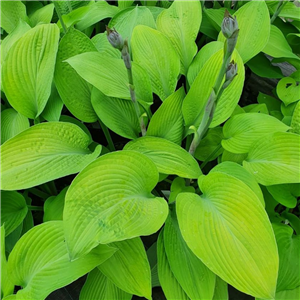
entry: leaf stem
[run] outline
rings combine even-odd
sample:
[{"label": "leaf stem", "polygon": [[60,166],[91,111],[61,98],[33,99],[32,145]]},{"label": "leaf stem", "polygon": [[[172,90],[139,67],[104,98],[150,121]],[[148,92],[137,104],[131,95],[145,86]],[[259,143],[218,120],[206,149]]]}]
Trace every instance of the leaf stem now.
[{"label": "leaf stem", "polygon": [[64,33],[65,35],[67,31],[67,28],[63,20],[59,7],[56,1],[52,1],[55,7],[55,9],[57,13],[59,19],[61,23]]},{"label": "leaf stem", "polygon": [[28,210],[33,211],[43,211],[43,207],[41,206],[37,206],[27,205],[28,209]]},{"label": "leaf stem", "polygon": [[46,199],[50,197],[50,195],[49,194],[39,190],[40,189],[34,188],[30,188],[29,191],[31,193],[34,195],[43,199]]},{"label": "leaf stem", "polygon": [[108,147],[110,151],[114,151],[116,150],[110,134],[108,129],[104,123],[99,119],[98,120],[100,125],[103,132],[108,143]]}]

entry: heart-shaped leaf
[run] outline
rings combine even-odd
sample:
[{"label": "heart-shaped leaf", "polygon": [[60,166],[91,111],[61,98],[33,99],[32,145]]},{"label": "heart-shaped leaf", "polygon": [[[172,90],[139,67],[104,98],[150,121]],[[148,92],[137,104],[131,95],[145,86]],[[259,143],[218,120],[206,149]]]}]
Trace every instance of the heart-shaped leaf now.
[{"label": "heart-shaped leaf", "polygon": [[73,262],[69,260],[66,244],[64,238],[63,221],[51,221],[36,226],[22,236],[15,246],[8,259],[7,270],[8,275],[13,284],[24,288],[17,292],[18,299],[45,299],[51,292],[72,282],[90,271],[113,255],[116,249],[104,245],[100,245],[85,256]]},{"label": "heart-shaped leaf", "polygon": [[163,11],[158,17],[156,21],[158,30],[165,34],[169,39],[179,55],[182,67],[182,73],[186,75],[188,68],[197,52],[197,46],[195,42],[197,36],[199,32],[202,16],[201,4],[197,1],[183,1],[175,0],[169,8]]},{"label": "heart-shaped leaf", "polygon": [[58,46],[59,34],[59,30],[56,24],[43,24],[29,30],[13,45],[9,52],[3,65],[2,73],[2,77],[3,88],[7,98],[11,105],[20,113],[29,118],[34,119],[39,116],[45,107],[51,92],[51,87],[55,64],[56,54]]},{"label": "heart-shaped leaf", "polygon": [[224,124],[223,130],[224,138],[222,141],[222,146],[227,150],[233,153],[248,153],[253,143],[258,139],[268,134],[279,132],[285,132],[290,128],[282,122],[275,118],[266,114],[258,113],[247,113],[245,114],[240,114],[233,117]]},{"label": "heart-shaped leaf", "polygon": [[28,210],[25,199],[22,195],[15,191],[1,191],[1,227],[4,223],[6,236],[8,235],[16,229],[22,222],[26,215]]},{"label": "heart-shaped leaf", "polygon": [[174,143],[164,139],[155,137],[143,137],[130,142],[123,149],[129,150],[133,150],[142,153],[150,158],[156,165],[159,172],[165,174],[175,174],[182,177],[187,178],[198,178],[202,173],[199,166],[197,162],[186,150],[182,148],[178,145]]},{"label": "heart-shaped leaf", "polygon": [[143,235],[148,235],[157,231],[163,225],[168,213],[168,207],[166,202],[161,198],[154,197],[151,193],[158,181],[158,172],[156,167],[152,161],[144,155],[133,151],[124,151],[110,153],[101,157],[84,169],[73,181],[67,193],[63,218],[65,223],[65,231],[66,241],[71,259],[74,259],[84,255],[100,243],[104,244],[127,239]]},{"label": "heart-shaped leaf", "polygon": [[136,238],[112,243],[108,245],[119,250],[114,255],[105,262],[98,266],[98,269],[119,288],[128,293],[137,295],[141,297],[146,297],[147,299],[151,299],[151,272],[146,252],[143,244],[140,238]]},{"label": "heart-shaped leaf", "polygon": [[81,32],[71,27],[61,40],[58,49],[54,78],[57,89],[65,105],[72,114],[79,119],[85,122],[94,122],[98,119],[91,104],[91,90],[92,86],[79,76],[75,70],[65,61],[69,58],[82,53],[96,51],[96,48],[87,36]]},{"label": "heart-shaped leaf", "polygon": [[294,183],[295,184],[290,184],[272,185],[267,187],[267,189],[276,201],[289,208],[293,208],[296,207],[298,197],[300,197],[300,184]]},{"label": "heart-shaped leaf", "polygon": [[258,140],[251,147],[247,157],[244,161],[243,164],[247,171],[254,175],[258,183],[265,185],[269,185],[289,183],[300,183],[299,169],[300,161],[299,152],[300,136],[293,133],[278,132],[263,137]]},{"label": "heart-shaped leaf", "polygon": [[204,194],[200,196],[189,193],[182,193],[177,196],[176,203],[176,210],[180,229],[183,237],[190,249],[216,274],[231,285],[243,292],[254,296],[269,299],[275,296],[278,267],[278,254],[275,239],[270,222],[263,206],[256,195],[247,185],[237,178],[216,171],[201,177],[199,186]]},{"label": "heart-shaped leaf", "polygon": [[276,90],[278,96],[283,102],[286,106],[300,99],[300,85],[297,85],[295,80],[290,77],[286,77],[281,79],[277,85]]},{"label": "heart-shaped leaf", "polygon": [[90,141],[89,137],[77,126],[71,123],[59,122],[50,122],[48,123],[41,123],[33,126],[17,135],[6,142],[1,146],[1,163],[2,167],[1,172],[2,177],[1,184],[2,190],[15,190],[28,188],[68,175],[76,173],[82,170],[85,166],[98,157],[101,151],[101,146],[98,146],[93,153],[88,148]]},{"label": "heart-shaped leaf", "polygon": [[179,57],[168,38],[158,31],[149,27],[143,25],[139,25],[134,28],[132,36],[131,44],[134,61],[144,68],[149,75],[151,81],[153,92],[157,94],[163,102],[170,94],[172,94],[175,90],[180,69],[180,61]]}]

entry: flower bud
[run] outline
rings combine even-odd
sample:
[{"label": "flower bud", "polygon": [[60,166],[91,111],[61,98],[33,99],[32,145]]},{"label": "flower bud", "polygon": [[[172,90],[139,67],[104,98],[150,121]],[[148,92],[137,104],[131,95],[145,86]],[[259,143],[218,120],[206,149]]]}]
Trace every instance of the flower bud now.
[{"label": "flower bud", "polygon": [[224,90],[232,81],[237,74],[237,64],[233,61],[228,65],[225,76],[225,81],[223,85]]},{"label": "flower bud", "polygon": [[123,47],[124,43],[123,39],[119,33],[114,29],[110,29],[107,25],[106,27],[107,33],[107,38],[110,44],[115,48],[120,50],[121,51]]},{"label": "flower bud", "polygon": [[232,37],[236,37],[234,36],[237,35],[239,29],[238,26],[237,20],[235,15],[234,19],[226,9],[225,12],[224,18],[222,22],[221,29],[223,34],[227,39]]}]

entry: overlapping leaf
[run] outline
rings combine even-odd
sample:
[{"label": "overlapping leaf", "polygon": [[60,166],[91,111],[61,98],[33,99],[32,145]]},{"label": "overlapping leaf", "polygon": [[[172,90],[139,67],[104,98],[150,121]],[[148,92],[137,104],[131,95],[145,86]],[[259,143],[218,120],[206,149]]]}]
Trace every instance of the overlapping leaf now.
[{"label": "overlapping leaf", "polygon": [[59,122],[51,122],[47,123],[42,123],[35,125],[12,138],[6,142],[1,146],[1,174],[2,178],[0,187],[4,190],[15,190],[29,188],[61,177],[79,172],[99,155],[102,147],[98,146],[93,153],[88,148],[90,141],[89,137],[77,126],[71,123]]},{"label": "overlapping leaf", "polygon": [[2,81],[4,90],[7,98],[11,105],[20,113],[29,118],[35,119],[43,111],[51,92],[51,86],[54,70],[57,48],[58,48],[59,30],[56,24],[46,24],[37,26],[26,32],[13,46],[10,50],[3,65],[2,73]]},{"label": "overlapping leaf", "polygon": [[161,198],[155,198],[151,193],[158,180],[158,172],[156,167],[152,161],[144,155],[134,151],[124,151],[106,154],[98,159],[83,170],[73,181],[67,193],[63,218],[65,223],[65,231],[66,241],[71,259],[75,259],[84,255],[100,243],[108,243],[127,239],[143,235],[148,235],[157,231],[163,225],[168,213],[168,207],[165,201]]},{"label": "overlapping leaf", "polygon": [[258,183],[265,185],[271,185],[289,183],[299,183],[300,181],[299,169],[300,163],[299,151],[300,137],[299,135],[292,133],[277,132],[261,138],[251,146],[249,153],[243,163],[243,165],[256,179]]},{"label": "overlapping leaf", "polygon": [[7,272],[10,279],[14,285],[22,286],[24,288],[17,292],[17,299],[45,299],[51,292],[72,282],[90,271],[113,255],[116,249],[104,245],[100,245],[85,256],[73,262],[69,260],[67,247],[64,240],[63,221],[51,221],[36,226],[29,231],[18,241],[10,255],[7,266]]},{"label": "overlapping leaf", "polygon": [[178,145],[174,143],[164,139],[160,138],[147,136],[148,137],[143,137],[130,142],[123,149],[129,150],[133,150],[142,153],[150,158],[155,164],[159,172],[165,174],[175,174],[182,177],[187,178],[198,178],[202,173],[196,160],[185,150]]},{"label": "overlapping leaf", "polygon": [[269,192],[273,197],[276,201],[289,208],[293,208],[296,207],[297,203],[297,198],[300,197],[300,184],[294,183],[295,184],[291,184],[271,185],[267,187],[267,188]]},{"label": "overlapping leaf", "polygon": [[256,195],[247,185],[237,178],[216,171],[202,177],[199,185],[204,195],[199,196],[195,194],[182,193],[177,196],[176,203],[176,209],[180,229],[184,239],[191,250],[215,273],[222,279],[241,291],[256,297],[271,298],[275,296],[278,267],[278,254],[275,240],[271,225],[263,206]]}]

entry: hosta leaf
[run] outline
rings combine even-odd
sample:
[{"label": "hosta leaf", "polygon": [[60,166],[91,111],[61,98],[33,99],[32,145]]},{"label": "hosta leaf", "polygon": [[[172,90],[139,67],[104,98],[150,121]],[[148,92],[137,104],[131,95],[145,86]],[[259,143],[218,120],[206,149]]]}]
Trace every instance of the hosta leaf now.
[{"label": "hosta leaf", "polygon": [[291,290],[296,288],[299,286],[300,278],[300,262],[299,258],[300,248],[300,237],[298,234],[297,236],[293,234],[293,229],[287,225],[281,224],[273,224],[273,227],[278,247],[279,257],[280,261],[279,265],[279,269],[277,285],[277,292],[285,290]]},{"label": "hosta leaf", "polygon": [[158,30],[165,34],[168,37],[179,56],[182,66],[182,73],[186,75],[188,68],[197,52],[197,46],[195,43],[196,38],[199,32],[202,16],[201,4],[197,1],[185,1],[175,0],[169,8],[163,11],[158,17],[156,21]]},{"label": "hosta leaf", "polygon": [[110,280],[117,286],[128,293],[151,299],[151,275],[150,268],[146,252],[141,240],[138,236],[137,238],[116,242],[110,244],[108,245],[119,250],[114,255],[105,262],[98,266],[99,270]]},{"label": "hosta leaf", "polygon": [[168,261],[171,269],[178,282],[190,299],[212,299],[214,293],[216,278],[215,274],[211,272],[195,254],[188,247],[183,239],[179,229],[175,209],[169,213],[170,214],[166,221],[163,233],[164,233],[164,245]]},{"label": "hosta leaf", "polygon": [[119,135],[130,139],[134,139],[139,137],[140,128],[139,121],[137,117],[133,102],[128,100],[110,97],[106,96],[100,91],[94,87],[92,91],[92,104],[95,111],[98,116],[103,123],[110,129]]},{"label": "hosta leaf", "polygon": [[229,161],[235,162],[242,165],[242,164],[244,160],[247,156],[247,154],[238,154],[232,153],[226,150],[224,150],[222,156],[221,160],[222,162]]},{"label": "hosta leaf", "polygon": [[17,25],[20,20],[25,20],[27,19],[26,12],[26,8],[25,4],[22,3],[22,1],[2,1],[1,4],[1,28],[3,28],[7,33],[11,33]]},{"label": "hosta leaf", "polygon": [[223,162],[214,167],[211,171],[211,173],[216,172],[223,173],[234,177],[240,180],[248,186],[256,195],[263,205],[265,205],[264,198],[264,197],[260,188],[253,175],[252,175],[247,171],[242,166],[238,164],[233,162],[227,161],[228,162]]},{"label": "hosta leaf", "polygon": [[57,58],[54,78],[57,89],[62,100],[70,112],[79,119],[85,122],[95,122],[97,118],[91,103],[91,90],[92,86],[79,76],[76,72],[65,60],[71,57],[82,53],[96,51],[96,48],[87,36],[81,32],[73,28],[70,28],[61,41],[58,48]]},{"label": "hosta leaf", "polygon": [[131,7],[121,11],[112,18],[109,23],[109,28],[115,28],[122,37],[128,39],[130,45],[131,38],[133,30],[137,25],[144,25],[155,29],[156,25],[153,16],[148,8],[144,6],[137,6]]},{"label": "hosta leaf", "polygon": [[54,71],[55,61],[58,44],[59,34],[59,30],[55,23],[37,26],[28,31],[13,45],[8,54],[2,68],[2,77],[3,88],[7,98],[11,105],[20,113],[29,118],[35,119],[43,111],[51,92],[51,85]]},{"label": "hosta leaf", "polygon": [[121,54],[119,50],[113,47],[112,46],[109,42],[107,38],[107,33],[104,33],[106,32],[95,35],[91,40],[92,42],[98,51],[103,53],[107,56],[115,58],[121,58]]},{"label": "hosta leaf", "polygon": [[296,289],[290,290],[286,290],[276,293],[275,300],[298,300],[300,296],[300,287],[299,285]]},{"label": "hosta leaf", "polygon": [[175,91],[178,77],[180,70],[180,60],[170,41],[159,31],[143,25],[139,25],[134,28],[132,36],[131,44],[134,61],[144,68],[149,75],[151,81],[153,92],[157,94],[163,102],[164,100]]},{"label": "hosta leaf", "polygon": [[300,99],[300,87],[293,78],[287,77],[281,79],[277,85],[276,90],[277,93],[279,98],[283,101],[283,103],[287,106],[290,104],[295,102]]},{"label": "hosta leaf", "polygon": [[227,283],[217,276],[216,277],[216,283],[214,293],[213,300],[228,300],[228,287]]},{"label": "hosta leaf", "polygon": [[159,235],[157,243],[157,259],[158,263],[157,264],[159,280],[164,293],[167,299],[182,300],[190,300],[178,282],[171,270],[166,254],[164,245],[163,230],[162,230]]},{"label": "hosta leaf", "polygon": [[[199,126],[204,108],[207,102],[220,70],[223,58],[223,49],[221,49],[210,57],[201,69],[193,83],[184,101],[182,110],[186,126],[189,127],[192,125]],[[230,84],[224,91],[218,101],[210,128],[216,127],[230,117],[236,106],[240,98],[242,92],[245,75],[243,62],[237,51],[235,50],[232,57],[238,66],[238,74]]]},{"label": "hosta leaf", "polygon": [[278,267],[278,257],[276,243],[270,222],[263,206],[255,194],[247,185],[237,178],[218,172],[214,172],[201,178],[199,187],[204,194],[200,196],[189,193],[182,193],[177,196],[176,203],[176,209],[180,229],[184,239],[191,250],[219,277],[242,292],[258,297],[269,299],[275,296]]},{"label": "hosta leaf", "polygon": [[294,184],[273,185],[268,186],[267,188],[269,192],[273,197],[276,201],[289,208],[293,208],[296,207],[297,203],[297,198],[300,197],[300,184],[298,183]]},{"label": "hosta leaf", "polygon": [[154,136],[163,138],[175,143],[181,144],[183,132],[183,125],[182,106],[183,100],[185,96],[184,88],[182,87],[165,99],[161,106],[157,110],[152,117],[148,126],[147,133],[148,136]]},{"label": "hosta leaf", "polygon": [[105,245],[100,245],[85,256],[73,262],[69,260],[67,248],[64,240],[63,221],[52,221],[36,226],[29,231],[18,241],[10,255],[7,266],[7,272],[13,284],[24,287],[17,292],[18,299],[45,299],[51,292],[72,282],[90,271],[113,255],[116,250]]},{"label": "hosta leaf", "polygon": [[1,113],[1,143],[3,143],[9,139],[13,137],[19,133],[29,128],[30,124],[28,118],[27,118],[11,108],[10,108],[3,110]]},{"label": "hosta leaf", "polygon": [[122,300],[130,300],[133,296],[120,289],[97,268],[93,269],[88,275],[86,282],[81,290],[79,300],[111,300],[115,299]]},{"label": "hosta leaf", "polygon": [[133,150],[142,153],[150,158],[156,165],[159,172],[165,174],[175,174],[181,177],[188,178],[198,178],[202,173],[195,159],[185,150],[178,145],[174,143],[164,139],[155,137],[143,137],[130,142],[123,148],[129,150]]},{"label": "hosta leaf", "polygon": [[89,137],[77,126],[70,123],[60,122],[51,122],[47,123],[42,123],[35,125],[19,134],[5,143],[1,147],[1,152],[2,178],[1,182],[3,190],[13,190],[24,189],[38,185],[61,177],[79,172],[99,155],[101,151],[101,146],[98,146],[93,153],[88,149],[89,141]]},{"label": "hosta leaf", "polygon": [[290,128],[277,119],[271,116],[265,114],[257,113],[247,113],[245,114],[240,114],[235,116],[226,122],[223,128],[224,139],[222,141],[222,146],[227,150],[234,153],[248,153],[253,143],[258,139],[268,134],[279,132],[285,132]]},{"label": "hosta leaf", "polygon": [[16,191],[1,191],[1,227],[4,223],[5,230],[5,234],[8,235],[16,229],[22,222],[26,215],[28,210],[24,197]]},{"label": "hosta leaf", "polygon": [[292,116],[291,125],[291,132],[295,133],[300,134],[300,101],[299,101],[296,106]]},{"label": "hosta leaf", "polygon": [[300,136],[293,133],[288,133],[279,132],[263,137],[253,144],[243,164],[243,165],[256,179],[258,183],[265,185],[271,185],[289,183],[299,183],[300,181],[299,171],[300,161],[299,152]]},{"label": "hosta leaf", "polygon": [[[242,6],[234,15],[237,19],[239,30],[238,38],[236,48],[241,56],[245,64],[248,61],[253,57],[264,49],[268,41],[270,34],[270,21],[269,12],[265,1],[251,1]],[[225,42],[225,38],[221,31],[217,40]]]},{"label": "hosta leaf", "polygon": [[[127,239],[143,235],[148,235],[157,231],[163,225],[168,213],[168,207],[165,201],[161,198],[155,198],[151,193],[158,180],[158,172],[156,167],[152,161],[144,155],[133,151],[122,151],[107,154],[101,157],[84,169],[73,181],[67,193],[63,218],[65,223],[65,231],[66,241],[71,259],[75,259],[87,253],[100,243],[104,244]],[[81,199],[85,199],[84,203]]]},{"label": "hosta leaf", "polygon": [[[131,100],[130,94],[127,71],[122,59],[111,58],[103,53],[94,53],[84,53],[68,59],[67,61],[76,71],[81,77],[94,86],[107,96]],[[138,65],[133,63],[132,66],[133,79],[135,87],[136,96],[138,100],[142,100],[148,103],[152,103],[151,83],[148,74]]]},{"label": "hosta leaf", "polygon": [[51,4],[44,6],[41,8],[37,10],[30,16],[29,20],[32,27],[33,27],[39,24],[39,23],[43,23],[47,24],[51,22],[53,15],[54,9],[54,5],[52,2]]},{"label": "hosta leaf", "polygon": [[192,186],[186,186],[186,182],[184,178],[176,177],[172,182],[171,186],[169,199],[168,199],[170,204],[171,203],[175,201],[178,194],[182,192],[186,192],[195,193],[195,188]]}]

